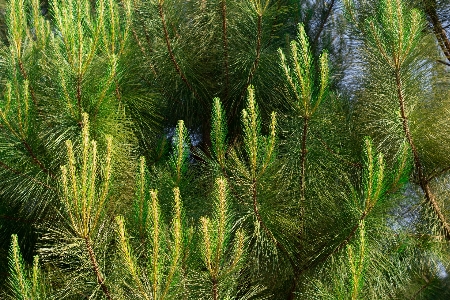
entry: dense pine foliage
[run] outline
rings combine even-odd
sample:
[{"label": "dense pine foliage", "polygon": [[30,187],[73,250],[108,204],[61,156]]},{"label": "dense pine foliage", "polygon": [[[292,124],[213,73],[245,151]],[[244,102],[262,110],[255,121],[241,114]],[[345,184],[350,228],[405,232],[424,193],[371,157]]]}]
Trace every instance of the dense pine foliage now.
[{"label": "dense pine foliage", "polygon": [[450,1],[443,0],[166,0],[12,0],[0,2],[0,299],[428,299],[450,299],[450,48],[449,29]]}]

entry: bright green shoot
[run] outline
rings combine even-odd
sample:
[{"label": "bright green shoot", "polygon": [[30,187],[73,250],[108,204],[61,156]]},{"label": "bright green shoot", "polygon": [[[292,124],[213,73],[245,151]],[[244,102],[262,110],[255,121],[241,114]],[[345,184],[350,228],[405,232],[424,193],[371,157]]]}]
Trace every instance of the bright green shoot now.
[{"label": "bright green shoot", "polygon": [[384,165],[383,156],[380,152],[375,158],[376,153],[371,140],[367,137],[365,140],[365,150],[366,164],[364,172],[364,201],[362,211],[364,216],[370,212],[383,194],[385,186],[384,185]]},{"label": "bright green shoot", "polygon": [[[226,180],[219,177],[216,181],[215,194],[216,192],[215,201],[214,218],[212,219],[201,217],[201,228],[202,240],[201,249],[202,259],[208,273],[211,295],[211,299],[224,299],[226,295],[231,295],[235,294],[237,274],[242,267],[242,261],[245,251],[245,239],[242,230],[237,230],[233,244],[230,235],[233,224],[231,218],[227,192]],[[231,252],[228,251],[232,248]]]},{"label": "bright green shoot", "polygon": [[[382,62],[388,65],[393,69],[399,69],[410,56],[422,38],[422,30],[425,28],[423,15],[416,9],[407,10],[403,0],[381,0],[374,17],[367,19],[360,28],[365,33],[367,45],[371,48],[370,51],[378,56]],[[345,4],[351,16],[354,16],[354,5],[352,0],[346,0]]]},{"label": "bright green shoot", "polygon": [[363,291],[364,277],[364,271],[366,263],[366,245],[364,220],[361,220],[359,227],[359,241],[357,241],[357,246],[347,245],[347,252],[350,270],[351,272],[350,280],[351,292],[351,297],[347,298],[354,300],[361,299],[360,295]]},{"label": "bright green shoot", "polygon": [[40,268],[39,267],[39,257],[35,255],[33,262],[31,273],[26,269],[24,263],[20,250],[18,242],[18,237],[14,234],[12,237],[12,241],[9,253],[9,261],[10,275],[8,283],[10,287],[10,299],[23,300],[34,299],[32,300],[46,299],[43,281]]},{"label": "bright green shoot", "polygon": [[[98,159],[97,142],[89,139],[89,122],[87,114],[83,113],[83,120],[82,138],[81,149],[81,169],[77,169],[77,165],[74,148],[71,141],[66,142],[68,157],[68,164],[61,167],[62,175],[63,202],[69,217],[70,224],[72,228],[80,238],[90,238],[91,234],[95,231],[101,222],[104,212],[110,186],[111,174],[112,139],[107,136],[107,146],[105,159],[104,163],[99,164]],[[102,183],[98,182],[98,177],[100,170],[105,175]]]},{"label": "bright green shoot", "polygon": [[225,164],[225,155],[227,151],[227,139],[226,141],[227,133],[227,124],[225,112],[223,108],[222,104],[219,98],[214,98],[213,102],[212,115],[212,121],[211,138],[212,150],[215,157],[221,167],[224,168]]},{"label": "bright green shoot", "polygon": [[145,244],[147,251],[143,256],[148,258],[148,262],[147,267],[139,266],[137,262],[138,258],[129,243],[124,218],[121,216],[116,217],[117,229],[119,240],[119,246],[121,253],[121,259],[133,284],[133,292],[136,297],[143,299],[170,299],[170,295],[177,289],[177,285],[181,272],[180,265],[183,252],[183,238],[182,209],[180,193],[178,188],[173,188],[174,200],[174,208],[171,228],[167,228],[164,224],[159,206],[158,193],[155,189],[150,191],[151,198],[148,207],[146,227],[147,238]]},{"label": "bright green shoot", "polygon": [[311,51],[308,39],[303,25],[299,23],[298,32],[298,41],[293,40],[290,44],[290,48],[292,57],[289,62],[281,49],[278,50],[281,60],[281,66],[284,71],[287,81],[291,90],[295,96],[296,103],[302,116],[309,119],[317,110],[321,102],[325,99],[329,81],[328,53],[324,51],[320,56],[318,65],[320,66],[319,74],[316,74],[315,63]]},{"label": "bright green shoot", "polygon": [[256,101],[253,87],[249,87],[248,92],[249,94],[247,102],[247,108],[242,111],[242,123],[244,135],[244,144],[246,155],[247,153],[249,167],[250,177],[253,180],[262,175],[273,160],[275,152],[276,140],[276,115],[274,111],[271,115],[270,134],[267,138],[261,135],[261,123],[258,108]]},{"label": "bright green shoot", "polygon": [[176,186],[178,186],[184,174],[187,172],[190,152],[189,145],[190,147],[189,139],[189,135],[188,130],[182,120],[179,120],[177,125],[173,139],[173,151],[172,155],[170,159],[170,163],[174,177],[174,181]]}]

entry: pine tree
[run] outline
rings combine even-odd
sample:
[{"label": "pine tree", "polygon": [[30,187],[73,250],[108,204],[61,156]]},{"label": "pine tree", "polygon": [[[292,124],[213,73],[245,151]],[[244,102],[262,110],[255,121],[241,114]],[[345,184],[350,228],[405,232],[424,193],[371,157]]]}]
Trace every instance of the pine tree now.
[{"label": "pine tree", "polygon": [[0,58],[0,273],[0,297],[10,299],[445,299],[449,298],[450,242],[449,161],[450,133],[448,129],[450,44],[445,21],[450,2],[442,0],[327,0],[241,0],[96,0],[12,0],[0,3],[1,43]]},{"label": "pine tree", "polygon": [[17,235],[12,235],[12,239],[9,257],[10,274],[9,281],[9,287],[10,293],[8,296],[12,299],[46,299],[46,288],[39,265],[39,257],[35,255],[33,262],[32,270],[29,274],[25,269],[23,260],[18,243]]}]

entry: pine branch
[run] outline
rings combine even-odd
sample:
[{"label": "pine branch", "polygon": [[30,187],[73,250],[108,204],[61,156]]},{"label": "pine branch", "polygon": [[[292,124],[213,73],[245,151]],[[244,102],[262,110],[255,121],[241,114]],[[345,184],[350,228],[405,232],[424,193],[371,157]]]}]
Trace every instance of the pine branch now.
[{"label": "pine branch", "polygon": [[227,21],[227,5],[226,0],[222,0],[221,2],[222,22],[222,38],[224,54],[224,58],[225,80],[225,101],[229,100],[228,99],[229,79],[229,63],[228,42]]},{"label": "pine branch", "polygon": [[188,80],[177,61],[173,52],[167,27],[163,7],[163,2],[165,1],[158,0],[158,6],[159,16],[162,24],[163,30],[164,38],[170,58],[174,66],[176,71],[181,78],[182,80],[197,100],[202,101],[202,100]]},{"label": "pine branch", "polygon": [[425,284],[421,286],[419,290],[418,289],[410,299],[411,300],[417,299],[423,291],[429,287],[432,283],[432,280],[431,280],[424,278],[426,282]]},{"label": "pine branch", "polygon": [[[295,299],[294,294],[297,282],[303,273],[327,261],[332,256],[342,250],[354,237],[356,233],[364,223],[365,220],[377,203],[383,192],[384,168],[383,156],[379,153],[375,164],[374,160],[373,145],[368,137],[365,141],[367,159],[366,164],[367,171],[365,180],[364,189],[365,198],[364,199],[364,209],[356,224],[351,229],[348,235],[342,240],[330,251],[324,255],[311,259],[300,269],[296,269],[294,275],[294,283],[290,290],[289,295],[290,300]],[[321,246],[317,249],[324,249],[326,245]]]},{"label": "pine branch", "polygon": [[301,219],[304,220],[305,213],[304,209],[306,198],[306,182],[307,146],[309,126],[309,121],[319,107],[319,106],[326,96],[326,91],[328,87],[328,56],[326,52],[321,53],[319,61],[320,69],[317,85],[315,79],[316,74],[313,73],[313,57],[311,53],[309,42],[303,25],[299,23],[298,30],[298,41],[291,41],[292,67],[287,64],[285,55],[281,49],[278,51],[281,59],[281,66],[285,74],[287,81],[295,96],[295,106],[299,111],[303,121],[302,135],[300,148],[301,152],[300,165],[300,213]]},{"label": "pine branch", "polygon": [[18,56],[18,62],[20,71],[24,79],[25,80],[29,82],[28,85],[29,90],[32,97],[33,102],[37,109],[39,110],[37,98],[34,90],[28,78],[28,75],[26,71],[20,56]]},{"label": "pine branch", "polygon": [[83,38],[81,20],[81,5],[79,2],[77,6],[78,10],[77,17],[78,40],[78,65],[77,72],[76,93],[77,103],[79,116],[81,119],[83,111],[82,106],[82,97],[81,86],[83,78],[82,69],[82,56]]},{"label": "pine branch", "polygon": [[[9,82],[6,84],[7,88],[6,97],[6,105],[0,109],[0,114],[1,118],[5,125],[2,124],[0,128],[4,130],[5,128],[9,129],[10,133],[16,137],[22,144],[25,148],[26,152],[32,157],[33,163],[37,165],[41,170],[48,174],[49,172],[33,152],[32,148],[26,140],[27,133],[25,132],[28,128],[28,95],[29,85],[27,80],[25,83],[23,89],[25,92],[24,100],[25,110],[25,121],[23,121],[22,116],[21,101],[18,99],[12,100],[11,89],[11,85]],[[17,102],[17,115],[8,115],[11,107],[11,103],[13,103],[13,107],[15,102]],[[17,119],[18,132],[14,129],[10,122],[11,120],[16,121]],[[16,95],[21,95],[18,89],[16,85]]]},{"label": "pine branch", "polygon": [[262,35],[262,12],[258,12],[257,22],[257,26],[256,47],[256,56],[251,68],[245,84],[240,97],[241,99],[244,98],[247,91],[250,85],[255,74],[257,68],[259,64],[261,51]]},{"label": "pine branch", "polygon": [[[406,108],[406,98],[404,91],[402,72],[408,57],[412,55],[422,35],[423,21],[419,11],[413,10],[404,13],[404,5],[400,0],[396,3],[390,2],[385,3],[378,12],[377,17],[361,26],[364,34],[368,36],[367,45],[372,48],[372,52],[382,60],[384,64],[388,65],[392,73],[395,84],[395,97],[397,98],[404,137],[409,145],[413,158],[415,171],[417,172],[418,183],[424,194],[426,201],[438,220],[444,232],[445,238],[450,241],[450,226],[431,189],[424,170],[418,151],[411,134]],[[347,0],[346,5],[350,12],[353,8],[352,1]],[[365,32],[363,26],[367,27]],[[385,35],[381,34],[384,30]],[[389,26],[393,28],[386,28]]]},{"label": "pine branch", "polygon": [[331,1],[328,5],[327,9],[326,10],[322,15],[321,21],[318,29],[315,35],[312,43],[313,47],[317,48],[318,46],[318,41],[330,16],[334,6],[335,2],[335,0],[331,0]]},{"label": "pine branch", "polygon": [[28,270],[25,265],[20,249],[17,235],[13,234],[8,258],[9,270],[8,279],[8,283],[10,299],[18,299],[25,300],[32,299],[34,300],[47,299],[45,291],[46,287],[41,276],[41,271],[39,267],[39,257],[34,255],[32,269]]},{"label": "pine branch", "polygon": [[93,271],[96,276],[98,284],[102,287],[101,288],[107,299],[111,300],[112,298],[110,293],[105,283],[105,281],[100,271],[95,254],[90,241],[89,237],[84,237],[86,248],[88,252],[90,261],[91,261]]},{"label": "pine branch", "polygon": [[307,150],[306,146],[307,143],[308,125],[309,116],[305,116],[304,119],[301,147],[301,165],[300,186],[300,194],[301,200],[300,198],[301,212],[301,217],[304,217],[304,206],[306,198],[305,194],[306,192],[306,160]]},{"label": "pine branch", "polygon": [[43,182],[40,181],[34,177],[27,175],[18,170],[11,167],[4,163],[5,162],[0,161],[0,166],[5,169],[15,174],[26,178],[43,186],[53,191],[56,191],[56,189]]},{"label": "pine branch", "polygon": [[[145,227],[146,239],[142,241],[145,248],[148,249],[148,263],[143,266],[139,266],[139,257],[134,256],[127,239],[124,217],[120,216],[116,217],[116,222],[118,226],[119,246],[122,255],[123,261],[128,273],[136,286],[140,295],[146,299],[157,299],[161,300],[165,299],[171,295],[170,291],[174,288],[180,268],[180,262],[187,253],[183,253],[184,247],[183,243],[184,239],[183,223],[182,218],[182,206],[179,187],[173,188],[174,202],[174,208],[172,222],[172,226],[169,231],[166,231],[160,211],[157,190],[150,190],[149,194],[151,203],[147,204],[147,215],[146,220],[139,220]],[[139,196],[141,187],[145,188],[147,187],[142,185],[142,180],[146,181],[143,171],[141,167],[141,184],[137,187]],[[164,245],[169,245],[168,250],[170,254],[164,252]]]},{"label": "pine branch", "polygon": [[444,28],[443,27],[436,10],[437,5],[436,0],[424,0],[425,7],[425,11],[429,18],[430,18],[434,33],[437,39],[439,45],[448,61],[449,62],[441,62],[447,65],[450,65],[450,41]]},{"label": "pine branch", "polygon": [[105,161],[102,165],[103,183],[100,188],[97,182],[99,167],[98,169],[97,145],[96,141],[91,141],[89,137],[89,129],[90,125],[87,113],[82,113],[83,122],[81,141],[81,158],[78,165],[71,140],[66,141],[68,161],[67,165],[61,167],[62,194],[61,201],[64,206],[74,237],[84,240],[85,248],[82,250],[87,252],[92,269],[99,285],[108,300],[112,298],[109,290],[101,273],[92,244],[92,236],[98,228],[99,222],[101,222],[108,196],[111,178],[111,169],[112,141],[111,137],[107,136]]},{"label": "pine branch", "polygon": [[402,81],[400,73],[400,67],[398,64],[395,72],[395,76],[397,91],[397,95],[399,103],[403,129],[406,138],[411,148],[413,155],[415,168],[418,174],[419,184],[421,188],[425,195],[427,201],[438,218],[443,228],[446,239],[450,241],[450,225],[447,221],[438,204],[435,197],[430,188],[429,183],[423,171],[422,163],[420,159],[419,154],[411,135],[407,116],[405,110],[405,100],[404,96],[403,91]]},{"label": "pine branch", "polygon": [[23,260],[18,243],[17,235],[13,234],[12,237],[12,241],[9,253],[9,260],[11,277],[10,278],[10,287],[13,291],[16,298],[22,299],[26,299],[32,297],[31,292],[31,285],[25,273]]},{"label": "pine branch", "polygon": [[215,200],[212,220],[202,216],[200,220],[202,237],[201,250],[202,260],[207,271],[208,285],[205,289],[209,295],[207,297],[203,294],[196,296],[199,298],[223,299],[225,295],[230,295],[230,291],[235,291],[236,285],[240,284],[235,277],[243,268],[242,262],[245,250],[244,244],[245,240],[243,232],[240,227],[235,234],[234,243],[232,244],[231,232],[234,225],[229,211],[230,205],[228,198],[227,186],[226,181],[223,177],[218,177],[214,188]]},{"label": "pine branch", "polygon": [[119,247],[122,253],[122,257],[125,262],[125,264],[132,279],[137,286],[139,292],[146,300],[150,300],[150,296],[148,295],[142,282],[139,276],[140,270],[134,257],[131,251],[130,246],[127,240],[125,226],[125,222],[123,216],[116,216],[116,222],[118,226],[117,230],[119,237]]},{"label": "pine branch", "polygon": [[34,153],[31,147],[27,142],[26,140],[22,139],[22,142],[25,147],[25,148],[31,157],[33,161],[38,167],[52,178],[55,179],[55,175],[49,170],[44,166],[44,165],[37,157]]}]

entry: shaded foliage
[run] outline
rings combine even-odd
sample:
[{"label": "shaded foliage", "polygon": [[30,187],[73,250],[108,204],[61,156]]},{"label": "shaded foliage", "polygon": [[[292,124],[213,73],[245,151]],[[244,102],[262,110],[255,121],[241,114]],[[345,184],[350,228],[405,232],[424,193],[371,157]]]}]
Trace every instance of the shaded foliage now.
[{"label": "shaded foliage", "polygon": [[448,1],[356,0],[279,1],[265,0],[120,0],[12,0],[0,3],[0,258],[0,298],[23,299],[448,299],[448,273],[450,268],[449,133],[448,25],[444,19],[449,7]]}]

